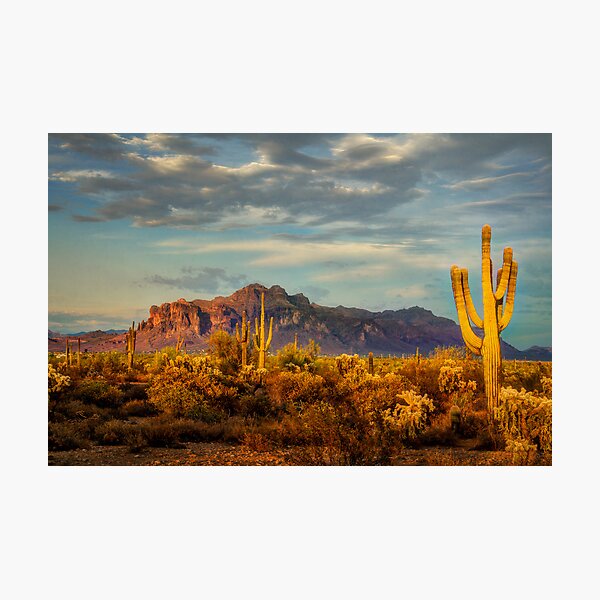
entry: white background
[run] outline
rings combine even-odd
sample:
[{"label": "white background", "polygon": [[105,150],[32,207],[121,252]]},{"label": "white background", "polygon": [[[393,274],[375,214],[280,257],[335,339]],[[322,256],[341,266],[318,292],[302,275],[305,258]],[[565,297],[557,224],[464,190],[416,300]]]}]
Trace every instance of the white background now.
[{"label": "white background", "polygon": [[[276,598],[589,598],[597,595],[598,481],[597,299],[592,290],[596,283],[598,176],[598,33],[591,2],[333,2],[64,2],[6,4],[2,12],[2,255],[3,259],[2,326],[2,536],[5,598]],[[47,133],[57,131],[150,131],[553,132],[553,243],[554,465],[550,468],[63,468],[47,466],[46,400],[47,208]]]}]

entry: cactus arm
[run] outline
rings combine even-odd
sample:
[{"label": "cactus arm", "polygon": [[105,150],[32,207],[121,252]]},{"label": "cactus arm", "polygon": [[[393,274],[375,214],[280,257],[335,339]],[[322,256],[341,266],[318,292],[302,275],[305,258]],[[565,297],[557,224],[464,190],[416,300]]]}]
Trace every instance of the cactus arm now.
[{"label": "cactus arm", "polygon": [[273,328],[273,317],[270,317],[269,330],[268,336],[267,340],[265,344],[265,350],[268,350],[270,346],[272,340]]},{"label": "cactus arm", "polygon": [[238,342],[242,342],[240,332],[239,325],[236,321],[235,329],[235,333],[236,339]]},{"label": "cactus arm", "polygon": [[483,329],[483,321],[477,312],[472,299],[468,282],[468,269],[461,269],[462,281],[462,286],[464,293],[464,297],[468,316],[476,327]]},{"label": "cactus arm", "polygon": [[462,335],[466,345],[474,354],[481,354],[482,339],[477,336],[473,331],[470,324],[467,313],[464,296],[464,292],[462,284],[462,275],[461,270],[454,265],[451,270],[452,285],[457,312]]},{"label": "cactus arm", "polygon": [[516,289],[516,285],[518,270],[518,263],[514,260],[512,263],[508,285],[505,308],[501,319],[499,323],[499,332],[506,328],[510,321],[513,313]]},{"label": "cactus arm", "polygon": [[496,300],[501,300],[506,292],[508,284],[510,274],[511,270],[512,258],[513,253],[512,248],[508,247],[504,249],[503,258],[503,263],[500,280],[498,284],[496,289],[495,296]]},{"label": "cactus arm", "polygon": [[[502,298],[497,301],[497,317],[499,323],[500,321],[504,311],[503,302],[503,298]],[[503,271],[503,268],[499,268],[497,272],[497,289],[500,284],[501,279]]]}]

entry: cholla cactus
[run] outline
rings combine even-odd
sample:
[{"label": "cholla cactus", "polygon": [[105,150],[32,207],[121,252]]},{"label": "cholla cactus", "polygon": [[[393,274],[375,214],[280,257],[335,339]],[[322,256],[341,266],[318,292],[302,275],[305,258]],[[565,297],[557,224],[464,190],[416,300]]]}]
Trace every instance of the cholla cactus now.
[{"label": "cholla cactus", "polygon": [[126,348],[128,365],[128,369],[133,369],[135,348],[136,344],[136,339],[137,333],[135,329],[135,322],[133,321],[131,326],[128,331],[126,335]]},{"label": "cholla cactus", "polygon": [[63,390],[71,384],[71,380],[70,377],[59,372],[52,364],[48,364],[48,393],[49,395],[54,392],[58,392]]},{"label": "cholla cactus", "polygon": [[435,409],[432,400],[426,395],[420,395],[411,390],[407,390],[398,395],[398,399],[402,401],[393,408],[389,408],[383,411],[383,420],[386,425],[399,434],[402,439],[414,439],[419,432],[423,430],[427,422],[428,415]]},{"label": "cholla cactus", "polygon": [[[482,227],[482,269],[483,319],[478,315],[472,300],[468,280],[468,271],[453,265],[451,269],[452,286],[462,335],[468,350],[483,357],[484,379],[490,419],[498,406],[499,398],[501,362],[500,334],[509,323],[513,313],[518,265],[512,258],[513,253],[511,248],[504,248],[502,268],[498,270],[496,287],[494,291],[492,276],[492,261],[490,256],[491,238],[491,227],[487,224]],[[471,323],[478,328],[483,329],[483,338],[479,337],[473,330]],[[506,293],[506,305],[502,304]]]},{"label": "cholla cactus", "polygon": [[255,346],[259,352],[258,369],[265,369],[265,364],[266,354],[270,346],[272,339],[273,317],[270,318],[268,336],[266,336],[265,325],[264,291],[261,295],[261,310],[260,323],[258,318],[255,319],[255,329],[254,340]]},{"label": "cholla cactus", "polygon": [[502,387],[500,393],[500,402],[495,414],[499,426],[507,441],[512,440],[526,440],[530,443],[538,442],[540,450],[547,452],[552,450],[552,399],[532,392],[528,392],[523,389],[519,391],[511,387]]},{"label": "cholla cactus", "polygon": [[242,314],[242,318],[241,331],[238,323],[236,323],[236,339],[240,344],[242,351],[242,370],[247,366],[247,349],[249,340],[250,332],[250,324],[247,320],[247,314],[245,309]]},{"label": "cholla cactus", "polygon": [[342,354],[335,358],[338,372],[347,380],[353,383],[360,383],[368,378],[368,363],[357,355]]}]

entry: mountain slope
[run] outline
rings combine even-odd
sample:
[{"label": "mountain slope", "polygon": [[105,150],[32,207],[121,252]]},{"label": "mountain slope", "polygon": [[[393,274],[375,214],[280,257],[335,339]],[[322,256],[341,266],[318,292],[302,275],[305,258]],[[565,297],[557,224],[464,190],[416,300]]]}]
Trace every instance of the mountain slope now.
[{"label": "mountain slope", "polygon": [[[183,337],[189,350],[205,349],[210,333],[218,329],[233,333],[245,309],[254,329],[254,319],[260,316],[261,293],[265,293],[265,308],[267,317],[275,317],[271,352],[294,340],[296,333],[300,344],[305,344],[312,338],[321,346],[322,352],[330,354],[346,353],[413,354],[418,346],[421,353],[426,353],[439,346],[464,346],[459,326],[450,319],[434,315],[431,311],[418,307],[377,312],[356,308],[322,306],[311,302],[304,294],[289,295],[282,287],[276,285],[269,288],[253,283],[226,297],[219,296],[211,300],[180,300],[150,307],[148,319],[139,323],[136,346],[139,351],[151,351],[169,345],[175,345],[179,336]],[[83,349],[94,351],[124,348],[124,334],[114,335],[93,332],[81,335]],[[64,337],[49,331],[49,350],[64,350]],[[503,342],[503,355],[507,358],[524,358],[526,354]],[[533,360],[551,360],[551,353],[546,348],[537,348],[531,352]]]}]

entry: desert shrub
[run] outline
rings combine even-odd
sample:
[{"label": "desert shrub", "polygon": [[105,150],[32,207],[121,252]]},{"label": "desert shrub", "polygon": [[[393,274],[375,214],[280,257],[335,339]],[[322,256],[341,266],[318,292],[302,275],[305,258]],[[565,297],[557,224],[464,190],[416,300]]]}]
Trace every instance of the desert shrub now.
[{"label": "desert shrub", "polygon": [[[367,373],[363,379],[347,388],[345,392],[350,393],[356,402],[360,403],[364,410],[371,411],[381,411],[389,408],[393,408],[398,402],[398,397],[404,392],[413,389],[409,381],[402,376],[391,373],[381,376],[378,375],[372,376]],[[340,391],[344,391],[343,385]],[[340,387],[338,382],[337,387]]]},{"label": "desert shrub", "polygon": [[176,417],[189,416],[208,421],[218,420],[225,417],[228,412],[233,412],[237,398],[237,388],[226,385],[227,380],[219,370],[212,367],[205,357],[192,357],[184,354],[169,362],[160,373],[154,376],[148,391],[148,400],[150,404],[160,411],[168,413]]},{"label": "desert shrub", "polygon": [[531,445],[536,445],[542,452],[550,452],[552,448],[552,403],[551,399],[529,392],[524,389],[518,391],[513,388],[502,387],[500,393],[499,406],[496,410],[494,415],[500,430],[504,434],[507,444],[515,445],[518,441],[526,442]]},{"label": "desert shrub", "polygon": [[503,362],[502,367],[502,385],[506,387],[511,387],[515,389],[524,389],[529,392],[535,392],[544,393],[543,380],[552,376],[552,363],[548,362],[518,361],[508,360]]},{"label": "desert shrub", "polygon": [[251,431],[243,434],[241,441],[243,445],[254,451],[259,452],[266,452],[272,449],[272,445],[271,441],[268,436],[258,432]]},{"label": "desert shrub", "polygon": [[418,445],[432,446],[436,445],[450,447],[455,446],[458,438],[456,433],[452,428],[447,414],[438,414],[432,418],[421,434],[417,438],[412,440],[412,443],[418,442]]},{"label": "desert shrub", "polygon": [[324,396],[324,381],[323,377],[305,371],[295,372],[284,371],[268,374],[266,381],[266,386],[268,395],[274,406],[286,410],[296,409],[301,410],[304,405],[313,403],[318,401]]},{"label": "desert shrub", "polygon": [[273,413],[273,408],[269,398],[264,389],[265,388],[259,388],[252,394],[245,394],[240,397],[239,402],[239,414],[244,417],[265,417]]},{"label": "desert shrub", "polygon": [[389,463],[394,445],[393,437],[382,435],[383,431],[374,425],[370,415],[350,399],[333,405],[325,400],[308,405],[299,416],[301,428],[300,439],[303,445],[299,454],[302,464],[329,465],[356,465],[385,464]]},{"label": "desert shrub", "polygon": [[121,386],[122,397],[124,403],[137,400],[138,401],[142,401],[147,399],[147,384],[138,384],[126,383]]},{"label": "desert shrub", "polygon": [[177,438],[179,442],[208,442],[217,440],[223,437],[224,426],[223,423],[207,423],[191,419],[177,419],[172,424]]},{"label": "desert shrub", "polygon": [[126,417],[139,417],[150,416],[156,414],[156,410],[154,406],[145,400],[131,400],[122,405],[119,413]]},{"label": "desert shrub", "polygon": [[119,388],[104,381],[100,380],[83,380],[76,385],[70,392],[71,397],[76,398],[87,404],[93,404],[100,407],[107,408],[115,408],[120,406],[122,402],[123,396]]},{"label": "desert shrub", "polygon": [[91,445],[88,435],[88,428],[84,423],[78,422],[64,421],[66,422],[50,422],[48,425],[48,446],[49,450],[69,450],[83,448],[87,448]]},{"label": "desert shrub", "polygon": [[157,417],[140,425],[140,430],[147,444],[151,447],[181,447],[178,438],[177,432],[174,425],[174,420],[161,417]]},{"label": "desert shrub", "polygon": [[210,336],[208,342],[209,351],[215,364],[221,372],[231,375],[237,372],[241,362],[241,347],[235,336],[231,335],[225,331],[221,330],[216,330]]},{"label": "desert shrub", "polygon": [[136,425],[117,419],[112,419],[98,425],[95,431],[95,438],[100,445],[128,445],[134,432],[138,431],[138,427]]},{"label": "desert shrub", "polygon": [[479,409],[470,403],[466,403],[461,410],[460,425],[460,434],[466,438],[475,438],[481,435],[484,431],[488,429],[489,424],[488,419],[488,414],[486,409]]},{"label": "desert shrub", "polygon": [[297,370],[297,368],[312,370],[312,366],[320,351],[319,345],[315,341],[311,339],[309,343],[306,347],[299,346],[297,347],[292,343],[283,346],[277,353],[275,358],[276,364],[280,369]]},{"label": "desert shrub", "polygon": [[234,416],[226,420],[223,424],[223,441],[228,442],[240,442],[246,432],[246,422],[242,417]]}]

